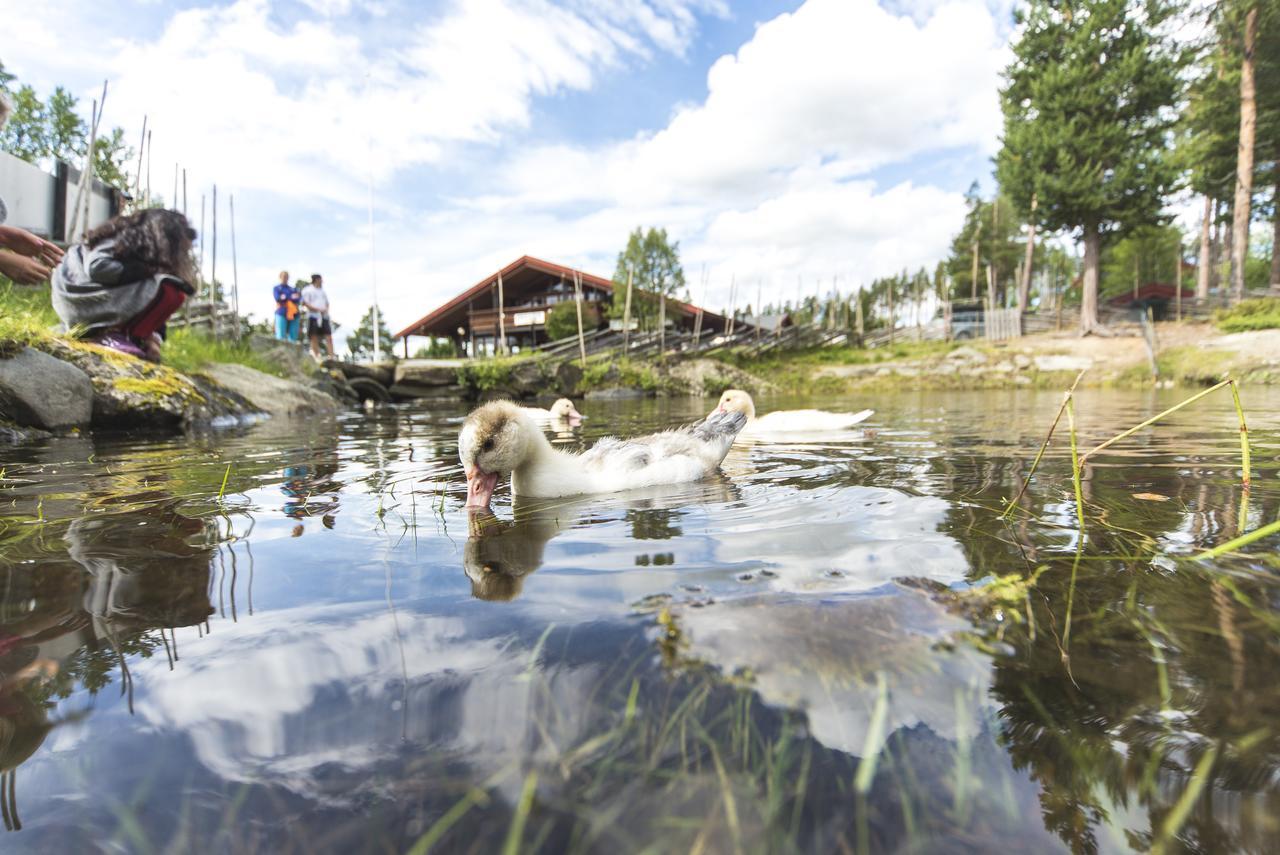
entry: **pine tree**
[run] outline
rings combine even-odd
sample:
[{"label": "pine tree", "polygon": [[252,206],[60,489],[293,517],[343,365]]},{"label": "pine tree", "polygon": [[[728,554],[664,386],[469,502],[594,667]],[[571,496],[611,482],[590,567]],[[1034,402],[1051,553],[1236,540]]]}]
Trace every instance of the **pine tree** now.
[{"label": "pine tree", "polygon": [[49,97],[46,103],[46,155],[70,163],[76,163],[84,156],[87,145],[87,129],[85,121],[76,113],[75,108],[78,100],[65,89],[59,85]]},{"label": "pine tree", "polygon": [[[373,321],[374,307],[371,306],[364,315],[355,330],[348,335],[347,346],[353,357],[373,356],[374,352],[374,344]],[[386,357],[395,358],[391,346],[392,339],[385,322],[385,316],[379,310],[379,336],[381,347],[381,353]]]},{"label": "pine tree", "polygon": [[44,156],[47,150],[45,113],[44,106],[31,86],[23,85],[13,92],[11,100],[12,112],[6,125],[0,133],[0,149],[29,162],[34,162]]},{"label": "pine tree", "polygon": [[1098,332],[1097,303],[1101,241],[1137,227],[1163,222],[1162,206],[1178,177],[1168,150],[1174,106],[1179,96],[1183,53],[1165,31],[1173,10],[1168,0],[1083,0],[1069,5],[1051,0],[1033,0],[1016,15],[1022,28],[1001,94],[1005,119],[1003,147],[997,158],[997,176],[1024,219],[1030,219],[1031,199],[1037,198],[1035,224],[1048,231],[1070,230],[1079,234],[1084,242],[1084,289],[1081,314],[1081,333]]}]

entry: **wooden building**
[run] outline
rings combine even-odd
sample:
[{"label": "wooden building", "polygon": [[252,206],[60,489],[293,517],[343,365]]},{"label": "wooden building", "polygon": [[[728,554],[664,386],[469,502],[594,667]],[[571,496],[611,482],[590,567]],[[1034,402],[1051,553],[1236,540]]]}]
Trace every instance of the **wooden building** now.
[{"label": "wooden building", "polygon": [[[575,300],[574,276],[581,278],[584,330],[590,332],[608,325],[607,308],[614,299],[625,299],[625,286],[616,294],[611,280],[528,256],[524,256],[485,278],[395,334],[395,338],[404,340],[406,354],[409,350],[408,338],[418,336],[451,339],[458,353],[474,356],[495,353],[499,336],[499,277],[501,281],[501,301],[507,348],[515,352],[544,344],[549,340],[545,328],[547,314],[555,305]],[[670,298],[667,302],[668,328],[693,330],[699,308]],[[712,335],[724,331],[727,320],[719,314],[702,311],[702,330]]]}]

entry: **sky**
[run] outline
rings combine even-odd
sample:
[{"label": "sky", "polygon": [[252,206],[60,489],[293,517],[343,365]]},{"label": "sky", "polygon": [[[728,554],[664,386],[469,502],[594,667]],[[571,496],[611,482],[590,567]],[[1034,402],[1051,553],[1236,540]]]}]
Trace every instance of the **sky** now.
[{"label": "sky", "polygon": [[0,61],[42,94],[64,84],[88,105],[109,80],[104,123],[122,127],[137,148],[144,115],[152,132],[151,192],[171,198],[175,164],[187,172],[187,211],[197,227],[217,184],[220,281],[230,282],[229,199],[234,196],[240,307],[262,318],[274,309],[269,290],[283,268],[296,278],[323,273],[335,320],[350,331],[376,297],[392,333],[526,253],[609,277],[631,229],[660,227],[677,241],[693,300],[715,310],[728,305],[732,281],[742,302],[856,288],[878,276],[937,263],[964,218],[964,192],[975,179],[988,184],[1001,126],[997,89],[1010,55],[1010,0],[367,0],[43,0],[39,5],[0,0]]}]

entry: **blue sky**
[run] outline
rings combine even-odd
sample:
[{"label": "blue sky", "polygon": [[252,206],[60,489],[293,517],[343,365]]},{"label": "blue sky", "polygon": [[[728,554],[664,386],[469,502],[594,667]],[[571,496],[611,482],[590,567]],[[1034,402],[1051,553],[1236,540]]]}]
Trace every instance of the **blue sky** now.
[{"label": "blue sky", "polygon": [[[188,170],[188,211],[199,226],[199,196],[218,183],[220,232],[226,225],[228,195],[235,193],[241,306],[265,315],[276,271],[324,272],[338,321],[352,326],[372,301],[374,274],[384,315],[395,331],[500,266],[526,252],[608,275],[630,228],[664,226],[679,242],[694,298],[716,308],[727,304],[730,279],[785,296],[837,282],[843,291],[883,274],[937,261],[963,216],[963,193],[973,179],[987,179],[999,132],[998,73],[1008,59],[1008,4],[1002,0],[790,0],[452,0],[448,2],[317,0],[190,2],[47,0],[40,15],[8,9],[0,60],[43,93],[61,82],[89,102],[105,77],[111,81],[105,121],[125,128],[135,146],[144,113],[153,129],[152,191],[171,196],[175,162]],[[371,262],[367,203],[370,178],[374,187],[376,265]],[[227,243],[220,234],[219,278],[229,278]]]}]

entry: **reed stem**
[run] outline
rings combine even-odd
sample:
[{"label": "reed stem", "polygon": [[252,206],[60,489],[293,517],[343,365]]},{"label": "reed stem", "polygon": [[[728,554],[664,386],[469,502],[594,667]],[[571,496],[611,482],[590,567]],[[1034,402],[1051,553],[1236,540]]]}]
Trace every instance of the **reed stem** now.
[{"label": "reed stem", "polygon": [[1001,518],[1007,517],[1026,492],[1029,486],[1030,481],[1037,469],[1060,421],[1072,394],[1086,371],[1082,370],[1077,376],[1071,387],[1064,394],[1063,400],[1033,462],[1031,467],[1018,492],[1002,514]]},{"label": "reed stem", "polygon": [[1084,459],[1078,455],[1077,435],[1074,414],[1074,405],[1073,396],[1069,394],[1065,402],[1069,425],[1072,459],[1073,481],[1076,503],[1076,512],[1081,535],[1083,538],[1084,526],[1083,499],[1081,477],[1082,467]]},{"label": "reed stem", "polygon": [[1234,403],[1239,420],[1242,461],[1242,474],[1243,486],[1247,492],[1251,482],[1251,458],[1247,426],[1239,394],[1237,381],[1230,380]]},{"label": "reed stem", "polygon": [[1083,456],[1082,462],[1097,452],[1153,424],[1167,416],[1206,396],[1216,390],[1234,382],[1228,379],[1198,393],[1135,426],[1120,433],[1095,447]]}]

